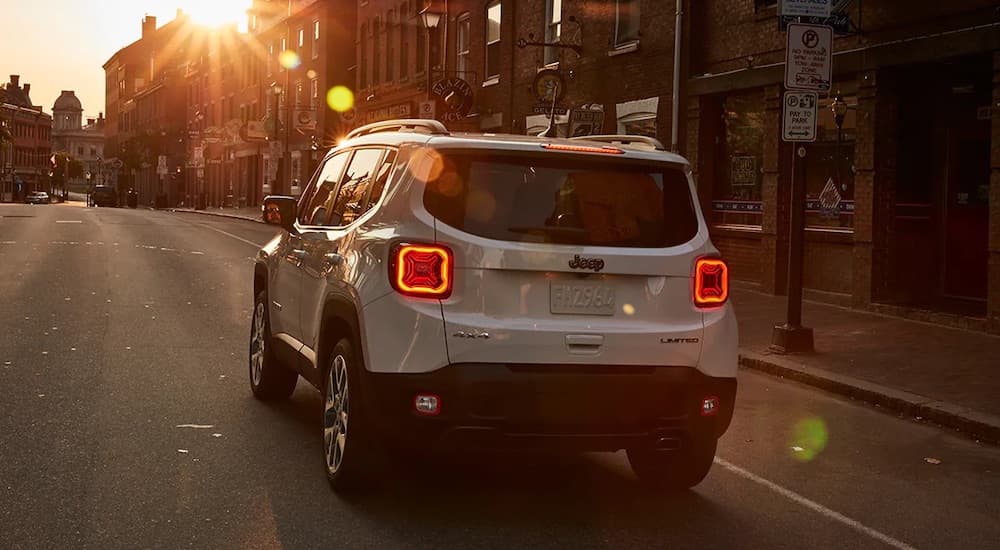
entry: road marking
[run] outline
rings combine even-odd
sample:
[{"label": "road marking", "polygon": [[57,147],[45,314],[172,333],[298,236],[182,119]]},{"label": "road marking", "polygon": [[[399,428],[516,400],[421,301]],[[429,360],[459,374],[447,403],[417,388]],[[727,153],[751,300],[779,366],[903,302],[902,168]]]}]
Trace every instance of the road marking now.
[{"label": "road marking", "polygon": [[858,521],[837,512],[777,484],[741,468],[721,458],[715,457],[714,462],[729,471],[743,478],[763,486],[806,508],[810,509],[829,519],[836,521],[889,546],[902,550],[915,550],[915,548],[901,541],[865,525]]},{"label": "road marking", "polygon": [[255,247],[260,248],[264,245],[256,243],[233,234],[217,228],[211,226],[198,224],[205,228],[207,228],[225,235]]},{"label": "road marking", "polygon": [[58,224],[78,224],[82,223],[82,220],[56,220],[57,225]]}]

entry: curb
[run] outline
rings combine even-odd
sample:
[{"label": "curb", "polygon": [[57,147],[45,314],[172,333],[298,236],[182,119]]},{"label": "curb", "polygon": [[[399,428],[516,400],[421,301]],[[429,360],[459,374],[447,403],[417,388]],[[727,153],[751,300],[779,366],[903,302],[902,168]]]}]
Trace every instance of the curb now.
[{"label": "curb", "polygon": [[741,367],[792,380],[836,394],[859,400],[895,412],[928,420],[942,426],[957,430],[980,440],[1000,444],[1000,418],[951,403],[909,392],[884,386],[856,378],[813,367],[807,367],[783,357],[769,356],[741,349],[739,361]]},{"label": "curb", "polygon": [[235,214],[230,214],[222,212],[215,212],[203,210],[172,209],[171,209],[167,209],[168,212],[191,213],[236,219],[253,222],[262,223],[261,219]]}]

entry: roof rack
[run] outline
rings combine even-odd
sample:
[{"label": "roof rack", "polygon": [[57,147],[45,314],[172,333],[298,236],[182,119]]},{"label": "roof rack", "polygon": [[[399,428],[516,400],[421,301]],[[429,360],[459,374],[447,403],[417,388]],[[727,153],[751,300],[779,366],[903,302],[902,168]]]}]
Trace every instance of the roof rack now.
[{"label": "roof rack", "polygon": [[[640,145],[638,148],[652,149],[662,151],[667,151],[662,142],[654,138],[641,135],[589,135],[587,136],[581,136],[570,138],[574,140],[581,140],[594,141],[624,146]],[[645,147],[640,146],[645,144]]]},{"label": "roof rack", "polygon": [[347,135],[346,139],[351,139],[381,132],[404,132],[423,133],[435,135],[446,135],[449,133],[447,129],[440,121],[427,119],[398,119],[378,122],[373,123],[354,129]]}]

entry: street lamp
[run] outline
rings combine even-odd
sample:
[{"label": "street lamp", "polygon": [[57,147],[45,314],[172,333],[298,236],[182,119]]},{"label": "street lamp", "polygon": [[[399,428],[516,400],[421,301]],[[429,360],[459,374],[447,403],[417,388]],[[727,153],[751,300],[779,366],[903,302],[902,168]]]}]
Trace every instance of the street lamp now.
[{"label": "street lamp", "polygon": [[426,46],[426,68],[427,72],[426,95],[426,99],[430,100],[432,84],[432,80],[433,70],[431,64],[433,58],[432,51],[432,34],[439,26],[443,15],[442,11],[436,8],[434,2],[430,2],[424,9],[419,12],[422,24],[427,31]]},{"label": "street lamp", "polygon": [[831,103],[830,108],[834,116],[834,121],[837,128],[836,147],[835,170],[837,181],[837,185],[841,190],[845,190],[841,172],[841,153],[843,138],[843,127],[847,113],[850,107],[844,100],[842,95],[838,92]]}]

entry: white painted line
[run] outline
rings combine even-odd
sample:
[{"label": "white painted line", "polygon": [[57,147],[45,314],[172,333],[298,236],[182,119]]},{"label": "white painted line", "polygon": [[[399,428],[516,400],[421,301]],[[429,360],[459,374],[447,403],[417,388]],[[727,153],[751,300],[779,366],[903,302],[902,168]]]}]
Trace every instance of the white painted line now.
[{"label": "white painted line", "polygon": [[253,246],[257,248],[260,248],[264,245],[256,243],[233,234],[217,228],[208,225],[204,225],[198,224],[205,228],[207,228],[220,233],[247,244]]},{"label": "white painted line", "polygon": [[858,521],[841,514],[777,484],[741,468],[721,458],[715,457],[714,462],[729,471],[743,478],[763,486],[796,503],[834,521],[838,522],[887,545],[900,550],[915,550],[915,548],[901,541],[865,525]]},{"label": "white painted line", "polygon": [[82,223],[82,220],[57,220],[56,223],[59,224],[78,224]]}]

